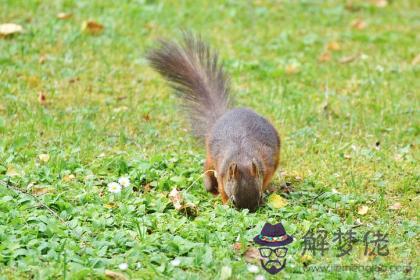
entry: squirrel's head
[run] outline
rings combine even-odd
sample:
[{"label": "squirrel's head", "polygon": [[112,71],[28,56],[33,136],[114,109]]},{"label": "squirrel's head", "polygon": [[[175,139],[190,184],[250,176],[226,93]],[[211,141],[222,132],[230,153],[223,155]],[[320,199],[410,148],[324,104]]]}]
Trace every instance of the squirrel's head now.
[{"label": "squirrel's head", "polygon": [[235,162],[231,162],[227,171],[227,173],[222,175],[223,181],[224,189],[228,197],[237,208],[241,209],[246,208],[254,212],[262,202],[262,189],[263,177],[255,160],[253,160],[247,164],[240,164]]}]

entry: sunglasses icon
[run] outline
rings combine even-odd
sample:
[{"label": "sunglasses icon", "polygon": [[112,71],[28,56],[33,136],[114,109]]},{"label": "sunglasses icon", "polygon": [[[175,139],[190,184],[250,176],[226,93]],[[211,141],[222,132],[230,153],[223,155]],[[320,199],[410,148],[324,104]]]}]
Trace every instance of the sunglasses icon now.
[{"label": "sunglasses icon", "polygon": [[284,247],[273,248],[265,247],[260,247],[259,249],[258,247],[261,256],[265,258],[271,258],[273,253],[278,257],[280,258],[285,257],[288,251],[288,248]]}]

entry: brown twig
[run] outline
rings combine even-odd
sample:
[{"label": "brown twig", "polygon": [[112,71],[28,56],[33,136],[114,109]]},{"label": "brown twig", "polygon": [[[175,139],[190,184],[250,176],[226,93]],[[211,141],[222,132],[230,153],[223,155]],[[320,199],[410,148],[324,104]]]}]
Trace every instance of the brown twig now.
[{"label": "brown twig", "polygon": [[55,211],[48,206],[35,196],[32,194],[25,191],[19,189],[14,186],[8,184],[2,181],[0,181],[6,188],[15,192],[15,193],[28,195],[38,203],[38,206],[40,206],[46,209],[56,218],[61,222],[64,224],[66,223]]}]

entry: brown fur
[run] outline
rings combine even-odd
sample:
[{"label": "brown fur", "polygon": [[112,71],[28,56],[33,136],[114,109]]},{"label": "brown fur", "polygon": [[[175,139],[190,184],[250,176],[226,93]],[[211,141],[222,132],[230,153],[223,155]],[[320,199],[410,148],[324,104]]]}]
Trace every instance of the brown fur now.
[{"label": "brown fur", "polygon": [[161,40],[159,47],[151,51],[147,57],[154,69],[167,79],[184,102],[184,105],[189,113],[194,134],[205,141],[207,154],[204,166],[204,184],[207,190],[215,195],[220,194],[224,204],[231,199],[238,208],[247,208],[254,211],[261,203],[262,194],[270,182],[279,164],[280,139],[276,130],[267,120],[250,109],[242,108],[229,109],[230,105],[228,91],[229,87],[228,78],[218,60],[218,56],[199,38],[186,34],[182,45],[169,41]]}]

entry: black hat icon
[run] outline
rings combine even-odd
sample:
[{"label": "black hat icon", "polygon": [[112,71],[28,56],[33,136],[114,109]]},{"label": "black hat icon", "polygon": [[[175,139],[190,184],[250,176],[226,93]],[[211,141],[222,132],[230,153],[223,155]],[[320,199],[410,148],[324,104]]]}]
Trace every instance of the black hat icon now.
[{"label": "black hat icon", "polygon": [[269,223],[266,223],[263,227],[260,234],[254,237],[254,241],[258,244],[272,247],[283,246],[289,244],[293,241],[293,237],[289,235],[287,235],[285,230],[282,224],[280,223],[273,225]]}]

